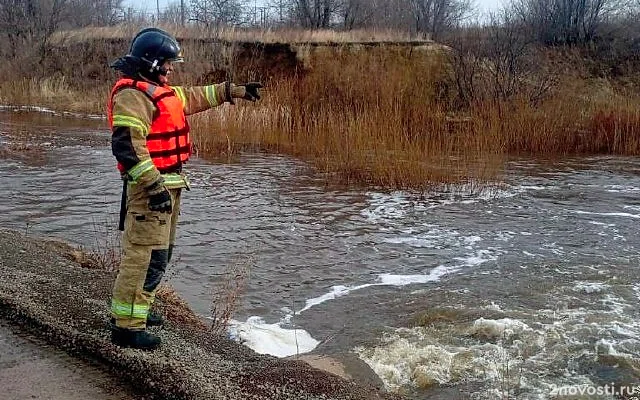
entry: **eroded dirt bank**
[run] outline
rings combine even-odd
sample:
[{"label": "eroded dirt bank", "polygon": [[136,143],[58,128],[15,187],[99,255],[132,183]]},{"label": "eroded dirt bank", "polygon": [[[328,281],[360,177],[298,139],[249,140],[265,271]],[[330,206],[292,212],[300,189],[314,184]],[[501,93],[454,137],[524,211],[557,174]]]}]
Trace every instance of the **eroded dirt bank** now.
[{"label": "eroded dirt bank", "polygon": [[377,399],[394,398],[373,387],[366,387],[313,368],[300,361],[288,361],[256,354],[251,350],[225,338],[213,336],[176,303],[159,304],[168,319],[165,328],[157,331],[163,339],[163,348],[153,352],[117,348],[110,343],[106,327],[108,297],[115,273],[81,267],[64,255],[64,245],[36,240],[11,231],[0,231],[0,318],[80,358],[96,362],[109,370],[123,382],[146,393],[145,398],[180,399]]}]

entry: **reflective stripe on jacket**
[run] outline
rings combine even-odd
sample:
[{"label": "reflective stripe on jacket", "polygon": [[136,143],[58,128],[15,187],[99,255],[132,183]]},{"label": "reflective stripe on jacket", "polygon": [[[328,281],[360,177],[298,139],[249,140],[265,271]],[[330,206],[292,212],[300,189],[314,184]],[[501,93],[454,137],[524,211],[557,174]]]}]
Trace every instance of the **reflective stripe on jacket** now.
[{"label": "reflective stripe on jacket", "polygon": [[163,175],[180,171],[183,163],[187,161],[191,153],[191,144],[189,134],[189,126],[185,116],[183,95],[178,94],[171,88],[167,86],[159,86],[146,82],[122,77],[114,86],[112,90],[108,108],[108,118],[112,132],[114,126],[131,126],[146,131],[146,126],[134,117],[122,115],[113,115],[113,97],[119,91],[126,88],[134,88],[145,94],[153,103],[157,110],[146,135],[146,143],[152,163],[141,163],[128,172],[124,167],[118,163],[118,167],[122,173],[127,172],[134,179],[155,166]]}]

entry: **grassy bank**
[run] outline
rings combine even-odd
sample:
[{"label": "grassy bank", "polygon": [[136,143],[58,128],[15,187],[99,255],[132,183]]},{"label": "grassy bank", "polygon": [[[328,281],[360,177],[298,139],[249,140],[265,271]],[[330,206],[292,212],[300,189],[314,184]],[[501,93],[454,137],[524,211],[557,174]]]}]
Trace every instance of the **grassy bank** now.
[{"label": "grassy bank", "polygon": [[[265,83],[264,98],[260,103],[228,106],[193,117],[195,145],[200,156],[218,156],[248,149],[272,151],[292,155],[310,161],[332,181],[378,185],[394,188],[424,188],[433,183],[496,179],[508,157],[523,155],[550,157],[585,154],[610,154],[633,155],[640,153],[640,97],[636,90],[617,90],[615,83],[577,75],[571,71],[561,75],[554,90],[535,103],[515,95],[507,100],[479,99],[462,108],[456,98],[456,83],[444,48],[426,43],[295,44],[242,42],[225,43],[205,38],[183,40],[188,63],[181,66],[175,82],[186,84],[202,84],[230,78],[237,82],[259,79]],[[0,84],[2,103],[46,105],[53,108],[92,113],[103,112],[108,90],[116,76],[106,68],[107,62],[126,51],[129,39],[76,39],[61,42],[52,51],[45,79],[26,76]]]}]

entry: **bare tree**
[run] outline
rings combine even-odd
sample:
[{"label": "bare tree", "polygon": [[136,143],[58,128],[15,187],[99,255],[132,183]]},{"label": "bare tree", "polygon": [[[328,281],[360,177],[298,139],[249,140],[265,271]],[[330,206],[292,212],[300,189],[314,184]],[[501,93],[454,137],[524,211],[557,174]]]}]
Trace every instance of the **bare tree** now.
[{"label": "bare tree", "polygon": [[391,29],[404,30],[414,30],[415,25],[412,22],[414,18],[414,14],[409,0],[370,0],[370,6],[372,9],[371,26]]},{"label": "bare tree", "polygon": [[50,47],[49,41],[52,35],[59,30],[94,25],[103,25],[115,23],[120,12],[121,0],[0,0],[0,53],[14,60],[14,64],[23,71],[25,66],[42,66]]},{"label": "bare tree", "polygon": [[458,25],[466,18],[469,17],[473,9],[472,4],[470,0],[409,0],[414,19],[416,32],[422,32],[429,33],[436,39],[440,37],[446,30]]},{"label": "bare tree", "polygon": [[472,0],[269,0],[269,21],[277,21],[278,25],[294,25],[311,29],[321,29],[335,27],[340,27],[347,30],[362,27],[404,30],[431,34],[436,37],[448,29],[458,24],[470,15],[473,11]]},{"label": "bare tree", "polygon": [[343,28],[349,30],[364,26],[370,22],[374,14],[375,7],[372,7],[371,1],[365,0],[342,0],[340,11]]},{"label": "bare tree", "polygon": [[7,42],[9,54],[13,57],[27,53],[36,49],[41,53],[46,45],[48,38],[59,26],[67,0],[0,0],[0,33],[7,38]]},{"label": "bare tree", "polygon": [[122,9],[122,21],[132,25],[136,25],[138,26],[145,25],[149,23],[154,21],[148,21],[154,17],[150,15],[142,11],[138,10],[133,7],[127,7]]},{"label": "bare tree", "polygon": [[509,12],[502,10],[498,13],[490,16],[490,23],[471,27],[466,27],[451,35],[451,39],[448,43],[452,49],[449,54],[459,106],[466,107],[478,102],[491,101],[498,105],[498,110],[502,110],[501,105],[507,103],[514,98],[524,99],[534,106],[548,95],[557,82],[557,74],[547,69],[546,64],[535,46],[526,36],[518,24],[514,22],[513,17]]},{"label": "bare tree", "polygon": [[209,28],[213,27],[217,27],[224,24],[236,25],[242,23],[245,1],[241,0],[191,0],[191,7],[192,20],[204,25]]},{"label": "bare tree", "polygon": [[98,26],[110,26],[122,21],[123,15],[122,0],[68,0],[64,13],[63,23],[71,27]]},{"label": "bare tree", "polygon": [[292,0],[293,4],[292,10],[293,12],[293,20],[299,25],[306,28],[316,29],[319,28],[329,28],[335,16],[341,5],[339,0]]},{"label": "bare tree", "polygon": [[189,10],[183,10],[180,2],[176,2],[174,1],[167,6],[164,10],[160,16],[161,21],[177,25],[182,25],[183,19],[183,12],[186,14]]},{"label": "bare tree", "polygon": [[598,34],[603,22],[614,15],[624,7],[625,0],[514,0],[511,10],[529,30],[530,34],[538,41],[545,44],[577,44],[592,41]]},{"label": "bare tree", "polygon": [[291,22],[291,16],[294,14],[293,9],[293,5],[291,0],[270,0],[268,3],[269,10],[270,8],[271,21],[277,25],[284,25]]}]

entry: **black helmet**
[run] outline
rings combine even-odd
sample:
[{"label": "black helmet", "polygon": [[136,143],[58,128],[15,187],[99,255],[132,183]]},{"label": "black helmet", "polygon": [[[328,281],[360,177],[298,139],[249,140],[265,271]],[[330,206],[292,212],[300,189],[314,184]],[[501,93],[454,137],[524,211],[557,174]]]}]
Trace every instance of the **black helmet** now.
[{"label": "black helmet", "polygon": [[182,52],[176,39],[167,32],[157,28],[146,28],[139,32],[133,39],[128,55],[134,57],[138,58],[152,70],[159,68],[166,61],[183,62]]},{"label": "black helmet", "polygon": [[176,39],[164,30],[157,28],[145,28],[136,34],[131,44],[129,52],[126,56],[115,61],[111,66],[116,69],[120,70],[126,74],[134,77],[140,75],[154,82],[159,82],[158,75],[166,75],[166,71],[162,66],[165,61],[180,62],[184,62],[180,47]]}]

